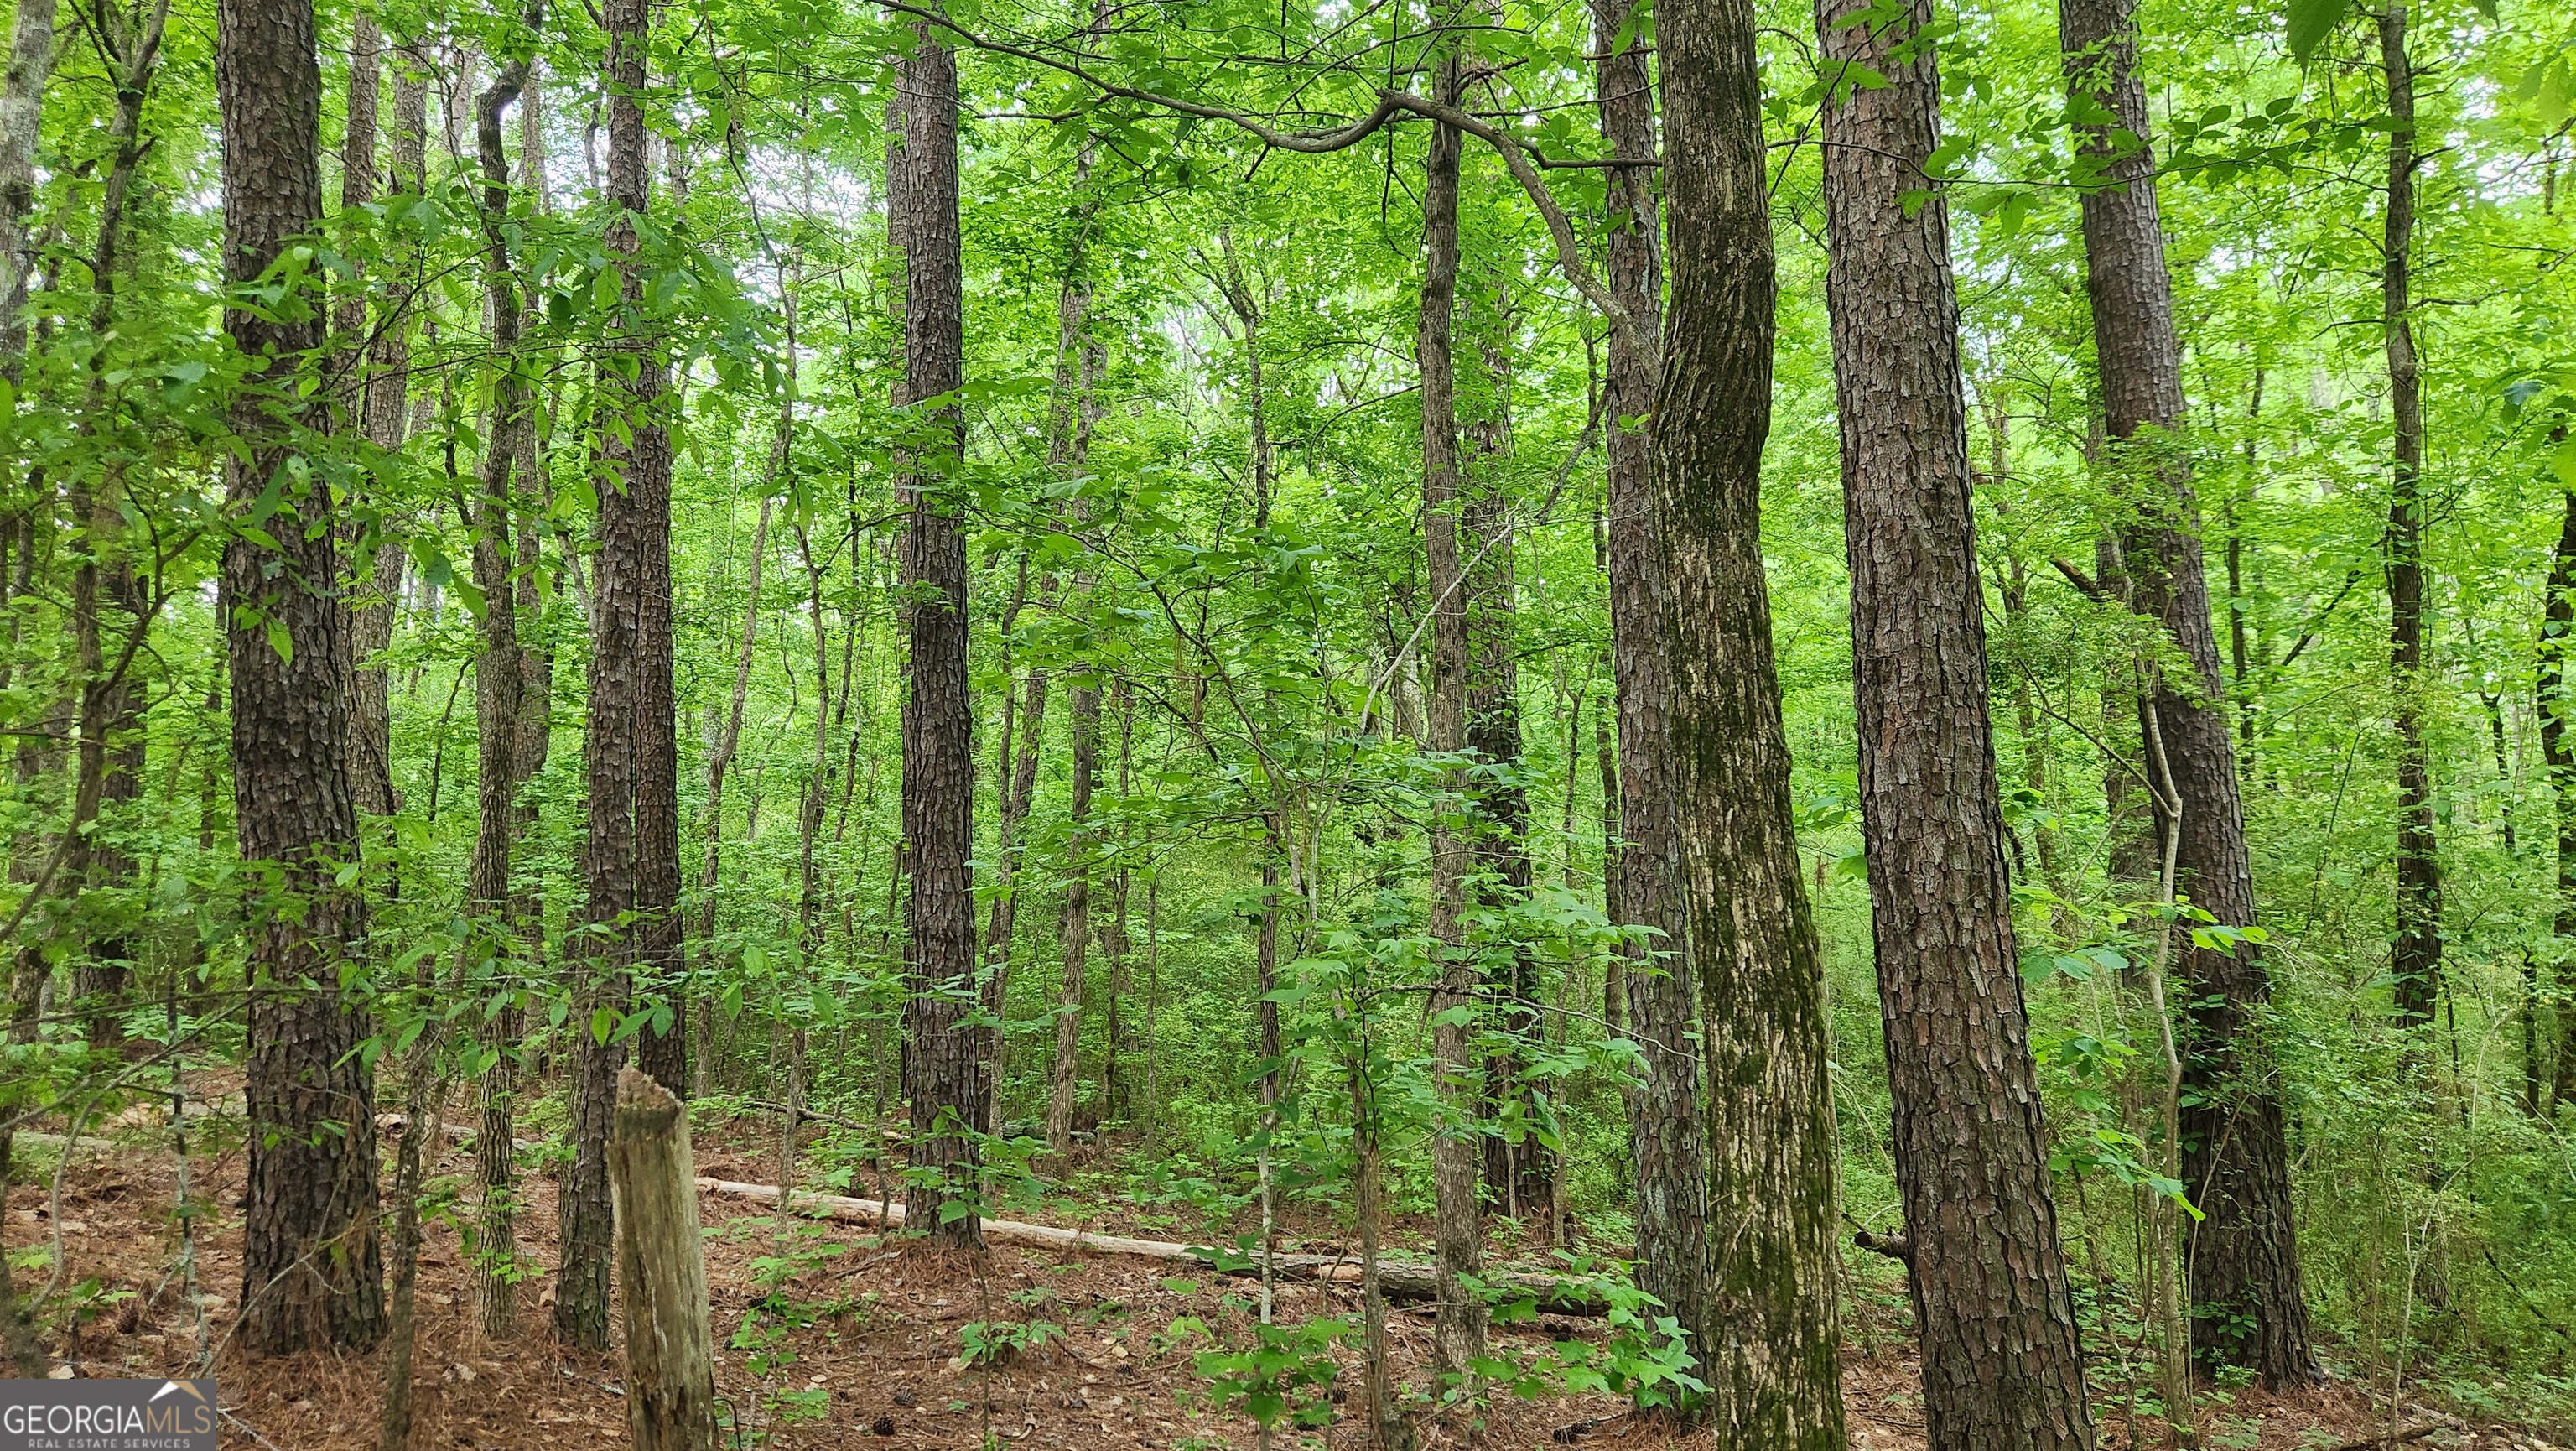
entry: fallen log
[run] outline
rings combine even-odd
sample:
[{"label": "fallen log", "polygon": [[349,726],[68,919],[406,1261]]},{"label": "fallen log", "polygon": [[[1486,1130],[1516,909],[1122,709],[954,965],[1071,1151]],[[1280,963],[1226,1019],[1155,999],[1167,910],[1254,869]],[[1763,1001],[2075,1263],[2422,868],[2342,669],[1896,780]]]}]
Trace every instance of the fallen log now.
[{"label": "fallen log", "polygon": [[2328,1451],[2384,1451],[2389,1448],[2421,1440],[2438,1431],[2458,1428],[2458,1423],[2447,1420],[2434,1420],[2400,1428],[2392,1428],[2341,1443]]},{"label": "fallen log", "polygon": [[[1066,1251],[1099,1253],[1163,1260],[1242,1278],[1259,1278],[1260,1264],[1225,1264],[1213,1247],[1150,1240],[987,1217],[981,1224],[987,1241]],[[1540,1308],[1556,1313],[1591,1316],[1606,1314],[1609,1306],[1586,1285],[1522,1272],[1498,1272],[1485,1275],[1487,1283],[1510,1293],[1532,1295]],[[840,1221],[899,1228],[906,1222],[903,1203],[797,1191],[790,1210]],[[1272,1257],[1273,1274],[1283,1279],[1358,1287],[1362,1266],[1344,1255],[1291,1254]],[[1420,1261],[1382,1259],[1379,1264],[1380,1291],[1389,1302],[1422,1302],[1437,1299],[1437,1267]],[[775,1186],[699,1177],[701,1191],[775,1206],[779,1195]]]}]

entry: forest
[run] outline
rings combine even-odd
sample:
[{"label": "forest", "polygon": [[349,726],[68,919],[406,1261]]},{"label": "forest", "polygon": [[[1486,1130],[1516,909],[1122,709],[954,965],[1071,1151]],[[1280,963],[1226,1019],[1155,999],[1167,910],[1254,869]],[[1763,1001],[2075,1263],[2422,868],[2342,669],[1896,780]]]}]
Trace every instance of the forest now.
[{"label": "forest", "polygon": [[17,1378],[211,1377],[226,1447],[308,1448],[1715,1447],[1741,1451],[2540,1447],[2576,1438],[2576,240],[2559,205],[2576,122],[2576,19],[2527,0],[600,0],[14,0],[0,94],[0,979],[0,1352]]}]

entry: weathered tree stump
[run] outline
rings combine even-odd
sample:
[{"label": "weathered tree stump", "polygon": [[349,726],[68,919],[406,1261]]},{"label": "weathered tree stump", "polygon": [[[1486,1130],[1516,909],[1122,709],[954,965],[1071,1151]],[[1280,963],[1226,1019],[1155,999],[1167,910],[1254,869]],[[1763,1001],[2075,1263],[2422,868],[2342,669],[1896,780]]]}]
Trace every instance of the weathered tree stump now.
[{"label": "weathered tree stump", "polygon": [[608,1151],[617,1235],[617,1274],[623,1288],[628,1400],[635,1451],[715,1451],[719,1444],[712,1370],[712,1335],[688,1123],[682,1103],[651,1078],[631,1067],[620,1073]]}]

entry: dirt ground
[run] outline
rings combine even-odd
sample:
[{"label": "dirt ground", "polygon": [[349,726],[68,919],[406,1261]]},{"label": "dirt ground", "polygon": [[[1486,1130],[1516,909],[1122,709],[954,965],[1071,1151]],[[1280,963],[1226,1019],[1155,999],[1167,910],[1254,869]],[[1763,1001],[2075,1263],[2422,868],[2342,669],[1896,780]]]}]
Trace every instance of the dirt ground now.
[{"label": "dirt ground", "polygon": [[[743,1200],[702,1195],[721,1393],[749,1445],[963,1451],[989,1446],[1175,1451],[1253,1446],[1249,1421],[1211,1406],[1191,1357],[1208,1339],[1168,1333],[1185,1316],[1239,1342],[1248,1321],[1249,1286],[1147,1260],[996,1247],[981,1270],[856,1225],[808,1222],[784,1243],[774,1213]],[[59,1229],[65,1268],[54,1297],[85,1302],[77,1333],[48,1343],[60,1365],[88,1375],[180,1375],[210,1345],[225,1413],[223,1445],[284,1451],[354,1451],[375,1446],[382,1391],[381,1355],[249,1360],[226,1340],[239,1285],[241,1153],[237,1146],[191,1160],[201,1293],[193,1306],[175,1278],[174,1164],[165,1132],[137,1123],[120,1139],[78,1152],[61,1178],[58,1217],[50,1184],[14,1188],[1,1226],[26,1293],[47,1283],[44,1249]],[[414,1451],[562,1451],[627,1443],[620,1361],[564,1352],[547,1335],[551,1301],[541,1278],[521,1287],[517,1332],[496,1342],[478,1331],[459,1226],[471,1213],[461,1205],[427,1225],[420,1285]],[[1684,1441],[1605,1396],[1518,1401],[1505,1395],[1475,1425],[1462,1418],[1424,1423],[1423,1447],[1564,1445],[1655,1451]],[[2288,1399],[2243,1393],[2211,1416],[2208,1444],[2253,1451],[2310,1451],[2360,1444],[2387,1421],[2355,1390],[2332,1388]],[[1925,1445],[1916,1374],[1897,1326],[1862,1326],[1844,1366],[1851,1445],[1861,1451],[1905,1451]],[[1045,1321],[1063,1333],[997,1369],[967,1368],[959,1359],[964,1326],[988,1320]],[[700,1174],[769,1183],[776,1167],[747,1122],[741,1140],[718,1128],[700,1134]],[[2550,1451],[2533,1432],[2447,1423],[2415,1445]],[[550,1182],[532,1175],[520,1219],[524,1251],[551,1263],[555,1211]],[[1428,1308],[1395,1310],[1389,1330],[1396,1360],[1417,1377],[1430,1355]],[[1283,1286],[1282,1320],[1357,1311],[1341,1287]],[[1552,1316],[1497,1336],[1512,1351],[1599,1333],[1593,1322]],[[1345,1413],[1328,1429],[1280,1433],[1279,1447],[1344,1448],[1366,1444],[1360,1417]],[[2126,1451],[2128,1432],[2117,1404],[2099,1407],[2105,1451]],[[470,1181],[471,1160],[451,1142],[433,1173]],[[2400,1422],[2420,1426],[2438,1414],[2412,1407]],[[2161,1428],[2144,1426],[2138,1440],[2160,1446]],[[1088,1228],[1129,1230],[1112,1215]],[[1356,1365],[1340,1381],[1356,1396]]]}]

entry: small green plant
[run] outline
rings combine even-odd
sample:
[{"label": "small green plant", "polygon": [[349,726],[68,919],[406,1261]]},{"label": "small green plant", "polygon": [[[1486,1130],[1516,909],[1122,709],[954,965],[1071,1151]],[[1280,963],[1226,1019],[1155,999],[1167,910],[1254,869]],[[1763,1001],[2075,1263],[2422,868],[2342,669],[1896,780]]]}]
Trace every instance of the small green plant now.
[{"label": "small green plant", "polygon": [[1337,1342],[1356,1332],[1348,1319],[1318,1319],[1295,1326],[1256,1325],[1254,1346],[1244,1351],[1208,1350],[1194,1356],[1196,1372],[1208,1381],[1218,1408],[1239,1407],[1259,1426],[1268,1431],[1284,1420],[1301,1427],[1319,1427],[1330,1423],[1331,1408],[1327,1392],[1337,1370],[1332,1351]]},{"label": "small green plant", "polygon": [[[1693,1372],[1696,1363],[1688,1347],[1688,1334],[1655,1297],[1636,1287],[1626,1264],[1561,1254],[1566,1264],[1564,1279],[1607,1306],[1608,1335],[1598,1346],[1574,1341],[1557,1342],[1533,1361],[1521,1366],[1502,1365],[1503,1375],[1478,1369],[1510,1384],[1515,1393],[1529,1399],[1559,1388],[1570,1394],[1604,1393],[1625,1396],[1641,1408],[1686,1407],[1709,1389]],[[1534,1308],[1525,1297],[1507,1308],[1526,1318]]]},{"label": "small green plant", "polygon": [[962,1328],[963,1358],[968,1365],[989,1368],[1007,1364],[1050,1340],[1064,1339],[1062,1328],[1050,1322],[998,1320],[970,1322]]}]

